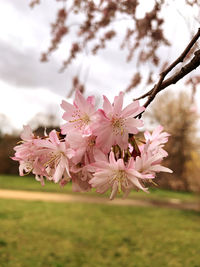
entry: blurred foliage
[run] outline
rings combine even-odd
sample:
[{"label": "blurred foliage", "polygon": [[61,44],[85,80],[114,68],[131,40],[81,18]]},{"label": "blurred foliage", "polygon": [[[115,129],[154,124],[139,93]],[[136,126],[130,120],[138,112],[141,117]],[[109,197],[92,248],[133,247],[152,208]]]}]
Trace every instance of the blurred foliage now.
[{"label": "blurred foliage", "polygon": [[193,151],[192,153],[191,151],[191,157],[189,161],[187,162],[186,163],[186,174],[188,178],[191,189],[191,191],[198,192],[200,191],[200,175],[199,177],[200,171],[200,156],[198,152],[197,151]]}]

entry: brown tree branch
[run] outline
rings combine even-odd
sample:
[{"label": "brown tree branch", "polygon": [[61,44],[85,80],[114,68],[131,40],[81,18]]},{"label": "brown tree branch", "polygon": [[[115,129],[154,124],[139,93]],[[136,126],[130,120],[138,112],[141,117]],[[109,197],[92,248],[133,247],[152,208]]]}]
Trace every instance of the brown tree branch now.
[{"label": "brown tree branch", "polygon": [[165,80],[165,78],[170,71],[175,68],[176,65],[182,62],[192,47],[196,42],[200,36],[200,27],[197,32],[179,57],[165,70],[160,74],[160,78],[157,84],[148,92],[137,99],[138,100],[144,98],[148,96],[148,98],[143,107],[147,107],[154,99],[158,92],[159,92],[167,87],[172,84],[174,84],[189,73],[195,69],[200,65],[200,50],[197,50],[194,54],[194,56],[190,62],[183,67],[177,72],[169,78]]},{"label": "brown tree branch", "polygon": [[[173,75],[169,78],[164,81],[163,82],[160,87],[157,93],[161,91],[167,87],[171,85],[176,83],[177,82],[189,73],[195,69],[199,66],[200,66],[200,50],[198,50],[194,53],[195,55],[192,60],[178,71]],[[139,100],[151,95],[154,89],[154,88],[150,90],[150,91],[138,98],[136,99]]]}]

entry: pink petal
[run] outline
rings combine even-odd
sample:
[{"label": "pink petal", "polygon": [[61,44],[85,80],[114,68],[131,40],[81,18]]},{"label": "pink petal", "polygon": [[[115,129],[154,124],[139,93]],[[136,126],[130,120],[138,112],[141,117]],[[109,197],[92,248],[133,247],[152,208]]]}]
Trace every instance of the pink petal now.
[{"label": "pink petal", "polygon": [[54,182],[57,183],[62,177],[64,170],[63,165],[62,167],[60,162],[56,168],[53,178]]},{"label": "pink petal", "polygon": [[135,161],[133,157],[131,157],[128,163],[127,168],[128,169],[135,169]]},{"label": "pink petal", "polygon": [[50,141],[54,144],[55,144],[59,145],[60,143],[59,139],[58,138],[57,134],[55,130],[52,130],[49,135]]},{"label": "pink petal", "polygon": [[96,142],[96,146],[100,148],[104,153],[108,153],[110,150],[113,144],[113,135],[111,133],[110,127],[106,127],[108,128],[103,129],[105,130],[99,131],[99,135],[97,137]]},{"label": "pink petal", "polygon": [[146,192],[148,191],[148,189],[143,187],[142,186],[139,181],[138,179],[133,176],[128,175],[130,176],[128,177],[129,179],[132,183],[134,185],[139,189],[140,189]]},{"label": "pink petal", "polygon": [[106,184],[104,184],[96,189],[96,192],[99,193],[103,194],[107,191],[109,191],[107,190],[111,187],[110,186],[107,182]]},{"label": "pink petal", "polygon": [[75,100],[76,101],[74,101],[77,107],[82,111],[86,111],[88,108],[88,103],[78,89],[77,91],[76,89]]},{"label": "pink petal", "polygon": [[119,135],[119,133],[116,137],[116,142],[121,148],[122,149],[126,149],[128,146],[128,132],[124,132],[123,135]]},{"label": "pink petal", "polygon": [[34,144],[36,147],[45,148],[49,148],[55,150],[55,144],[52,143],[48,140],[40,139],[36,139],[34,140]]},{"label": "pink petal", "polygon": [[67,148],[65,153],[69,159],[70,159],[75,156],[75,151],[72,149],[68,148],[68,150]]},{"label": "pink petal", "polygon": [[90,96],[87,98],[87,102],[93,106],[94,108],[95,104],[95,97],[94,96]]},{"label": "pink petal", "polygon": [[155,138],[162,132],[163,128],[160,124],[153,132],[152,135],[153,138]]},{"label": "pink petal", "polygon": [[145,139],[147,140],[151,140],[151,135],[149,131],[145,131],[144,134]]},{"label": "pink petal", "polygon": [[139,101],[134,101],[134,102],[130,104],[125,108],[123,109],[121,115],[124,117],[128,117],[130,116],[138,109],[139,105]]},{"label": "pink petal", "polygon": [[117,193],[118,189],[118,183],[116,180],[113,185],[112,190],[110,197],[110,200],[113,200]]},{"label": "pink petal", "polygon": [[109,160],[110,164],[116,165],[114,164],[116,164],[115,155],[114,157],[114,153],[115,152],[111,151],[109,156]]},{"label": "pink petal", "polygon": [[118,170],[124,170],[125,168],[124,162],[123,159],[119,159],[117,160]]},{"label": "pink petal", "polygon": [[70,145],[70,147],[75,149],[79,148],[83,146],[85,142],[83,141],[85,141],[81,133],[77,131],[78,132],[72,132],[68,133],[66,139],[67,141]]},{"label": "pink petal", "polygon": [[138,132],[137,127],[142,127],[144,125],[143,121],[138,119],[132,118],[128,118],[127,120],[126,118],[125,125],[126,127],[128,132],[131,133],[136,134]]},{"label": "pink petal", "polygon": [[141,113],[145,108],[144,107],[140,107],[139,102],[140,101],[134,101],[134,102],[130,104],[125,108],[123,110],[121,114],[123,117],[136,116],[136,115]]},{"label": "pink petal", "polygon": [[74,128],[76,127],[75,126],[79,123],[76,122],[74,123],[66,123],[61,126],[61,133],[64,135],[69,133],[70,132],[74,132],[78,130]]},{"label": "pink petal", "polygon": [[103,110],[108,114],[112,112],[112,106],[110,102],[106,96],[103,96],[104,101],[103,106]]},{"label": "pink petal", "polygon": [[33,139],[34,135],[32,132],[31,127],[28,125],[24,125],[23,128],[23,130],[20,136],[22,140],[27,141]]},{"label": "pink petal", "polygon": [[151,166],[150,169],[151,171],[160,172],[165,172],[172,173],[174,172],[170,169],[166,167],[159,165],[153,165],[155,166]]},{"label": "pink petal", "polygon": [[108,162],[104,161],[99,161],[95,162],[89,165],[92,167],[96,168],[98,170],[104,169],[103,170],[107,168],[108,170],[110,168],[110,164]]},{"label": "pink petal", "polygon": [[67,121],[71,119],[71,117],[75,110],[75,107],[69,103],[63,100],[60,106],[66,111],[63,116],[63,119]]},{"label": "pink petal", "polygon": [[106,156],[101,150],[96,148],[95,150],[94,157],[96,161],[103,161],[108,162],[108,160]]},{"label": "pink petal", "polygon": [[135,117],[140,114],[145,110],[145,107],[140,107],[136,110],[138,111],[136,111],[131,115],[134,117]]},{"label": "pink petal", "polygon": [[122,110],[123,104],[123,99],[124,95],[123,92],[120,92],[119,96],[116,96],[114,100],[114,104],[113,113],[116,114],[120,115]]}]

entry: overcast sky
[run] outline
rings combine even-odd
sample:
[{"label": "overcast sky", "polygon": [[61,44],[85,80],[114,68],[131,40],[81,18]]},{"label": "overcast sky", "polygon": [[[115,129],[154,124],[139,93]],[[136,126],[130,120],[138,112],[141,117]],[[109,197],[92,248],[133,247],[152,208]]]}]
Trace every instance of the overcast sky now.
[{"label": "overcast sky", "polygon": [[[135,61],[127,65],[125,60],[126,52],[118,50],[118,43],[116,39],[107,50],[100,52],[98,56],[89,56],[83,55],[80,59],[75,61],[64,73],[60,74],[58,71],[61,65],[61,60],[66,51],[69,46],[67,41],[61,45],[58,51],[52,55],[48,63],[41,63],[39,60],[41,52],[45,51],[49,45],[50,37],[50,23],[54,21],[55,17],[55,11],[60,4],[54,0],[43,0],[41,5],[37,6],[33,9],[29,8],[27,0],[19,0],[15,1],[1,0],[0,5],[0,109],[0,113],[4,113],[9,119],[11,124],[16,128],[21,129],[23,124],[26,124],[37,112],[46,112],[46,110],[52,110],[61,116],[61,111],[59,105],[61,101],[67,94],[71,88],[71,79],[73,75],[77,74],[81,66],[81,77],[84,81],[87,72],[87,94],[99,91],[107,95],[110,99],[117,93],[125,88],[132,75],[135,68]],[[160,53],[164,61],[169,58],[174,58],[179,55],[190,39],[190,34],[188,28],[196,30],[197,24],[195,25],[193,18],[195,11],[187,8],[183,5],[184,0],[175,0],[165,9],[165,15],[167,19],[166,29],[166,34],[173,44],[171,48],[161,50]],[[123,35],[127,22],[122,21],[115,24],[119,31],[119,35]],[[151,6],[151,1],[141,1],[145,4],[138,12],[142,14],[145,8],[148,10]],[[129,94],[126,99],[131,99]],[[144,70],[149,66],[144,66]]]}]

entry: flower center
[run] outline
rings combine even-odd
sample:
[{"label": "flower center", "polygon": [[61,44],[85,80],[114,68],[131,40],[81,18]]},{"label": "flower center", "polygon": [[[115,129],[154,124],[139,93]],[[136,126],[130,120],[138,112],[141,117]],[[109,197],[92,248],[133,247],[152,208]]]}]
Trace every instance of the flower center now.
[{"label": "flower center", "polygon": [[124,170],[117,170],[114,174],[114,175],[110,182],[113,183],[111,182],[117,181],[118,185],[118,192],[120,193],[122,190],[122,184],[124,187],[128,187],[128,182],[126,174]]},{"label": "flower center", "polygon": [[30,173],[33,169],[33,162],[29,161],[25,162],[24,163],[24,168],[23,168],[25,172],[25,175],[31,174]]},{"label": "flower center", "polygon": [[120,134],[123,135],[124,131],[124,120],[121,118],[112,118],[112,123],[113,131],[116,135]]},{"label": "flower center", "polygon": [[89,116],[87,115],[89,114],[83,114],[85,115],[81,118],[85,125],[86,123],[86,125],[89,124],[90,120]]},{"label": "flower center", "polygon": [[76,110],[72,116],[72,120],[68,121],[71,123],[77,123],[73,126],[76,128],[79,128],[80,129],[86,125],[88,125],[90,122],[90,117],[86,113],[82,115],[80,111],[81,110],[77,110],[77,112]]},{"label": "flower center", "polygon": [[63,153],[64,152],[59,151],[61,152],[55,152],[57,153],[53,152],[52,151],[50,158],[44,165],[45,167],[49,166],[54,163],[60,160],[61,156]]},{"label": "flower center", "polygon": [[88,141],[88,145],[89,147],[93,147],[95,145],[95,141],[96,137],[95,136],[91,136],[93,137],[90,137]]}]

